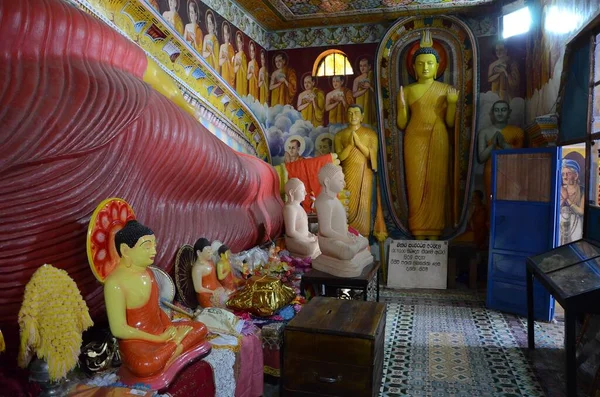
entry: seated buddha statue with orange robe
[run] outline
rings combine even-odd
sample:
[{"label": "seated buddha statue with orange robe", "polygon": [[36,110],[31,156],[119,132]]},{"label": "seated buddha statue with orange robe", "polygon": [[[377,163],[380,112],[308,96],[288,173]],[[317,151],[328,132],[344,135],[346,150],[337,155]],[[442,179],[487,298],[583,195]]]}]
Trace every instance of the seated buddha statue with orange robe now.
[{"label": "seated buddha statue with orange robe", "polygon": [[215,265],[212,259],[213,253],[210,242],[205,238],[200,238],[194,243],[195,262],[192,268],[192,281],[197,295],[197,299],[201,307],[205,308],[214,306],[211,298],[216,290],[223,287],[218,279]]},{"label": "seated buddha statue with orange robe", "polygon": [[110,329],[112,333],[118,340],[123,365],[135,376],[142,378],[150,377],[166,370],[178,356],[196,347],[204,341],[208,331],[203,323],[186,321],[172,323],[166,314],[159,306],[159,294],[158,285],[148,266],[152,265],[156,254],[156,240],[153,231],[134,220],[128,222],[115,236],[115,246],[120,258],[119,264],[106,279],[104,287],[104,294]]}]

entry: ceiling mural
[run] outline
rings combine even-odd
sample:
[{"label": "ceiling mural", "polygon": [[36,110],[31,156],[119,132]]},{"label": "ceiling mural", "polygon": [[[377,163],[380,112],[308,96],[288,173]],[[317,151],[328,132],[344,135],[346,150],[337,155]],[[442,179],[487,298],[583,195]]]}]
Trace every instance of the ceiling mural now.
[{"label": "ceiling mural", "polygon": [[290,22],[293,22],[293,28],[304,27],[335,25],[357,23],[366,23],[379,22],[383,19],[392,20],[405,15],[440,13],[451,8],[454,13],[459,9],[492,3],[496,0],[352,0],[237,0],[237,3],[245,9],[268,30],[290,29]]}]

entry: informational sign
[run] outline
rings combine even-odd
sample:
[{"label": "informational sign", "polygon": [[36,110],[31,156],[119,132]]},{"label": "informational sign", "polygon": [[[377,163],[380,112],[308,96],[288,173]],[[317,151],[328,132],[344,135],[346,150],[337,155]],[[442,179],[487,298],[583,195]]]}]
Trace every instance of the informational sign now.
[{"label": "informational sign", "polygon": [[444,289],[447,287],[447,271],[448,241],[414,240],[393,240],[390,245],[388,268],[388,287],[395,288],[421,288]]}]

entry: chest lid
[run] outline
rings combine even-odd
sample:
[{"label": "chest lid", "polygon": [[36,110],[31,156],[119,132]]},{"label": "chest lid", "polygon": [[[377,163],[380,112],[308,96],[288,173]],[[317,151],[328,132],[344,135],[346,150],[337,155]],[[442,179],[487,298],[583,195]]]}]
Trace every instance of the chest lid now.
[{"label": "chest lid", "polygon": [[382,318],[385,314],[385,303],[349,300],[321,297],[315,297],[308,304],[304,306],[300,313],[286,326],[286,330],[320,333],[338,335],[357,337],[367,339],[375,339],[378,326]]}]

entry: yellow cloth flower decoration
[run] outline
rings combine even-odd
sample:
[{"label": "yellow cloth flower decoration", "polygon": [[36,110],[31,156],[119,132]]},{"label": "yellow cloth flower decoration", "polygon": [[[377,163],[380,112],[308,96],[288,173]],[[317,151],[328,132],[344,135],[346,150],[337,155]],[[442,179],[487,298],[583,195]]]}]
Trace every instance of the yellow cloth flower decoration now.
[{"label": "yellow cloth flower decoration", "polygon": [[80,293],[75,282],[71,279],[66,271],[58,269],[50,265],[43,265],[35,272],[26,286],[23,303],[18,316],[18,321],[20,328],[20,349],[18,357],[18,365],[25,369],[34,355],[47,362],[51,380],[58,380],[65,377],[68,371],[74,368],[77,363],[82,341],[82,332],[93,325],[88,308]]}]

